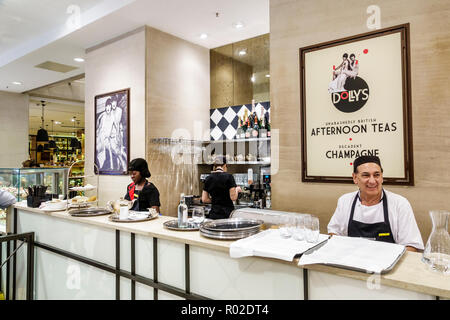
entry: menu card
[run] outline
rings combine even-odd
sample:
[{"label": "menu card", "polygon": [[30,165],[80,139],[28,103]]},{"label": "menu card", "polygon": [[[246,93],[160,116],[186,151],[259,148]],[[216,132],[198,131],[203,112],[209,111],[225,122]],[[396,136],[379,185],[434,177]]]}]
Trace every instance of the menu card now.
[{"label": "menu card", "polygon": [[307,254],[302,255],[299,261],[298,265],[316,264],[327,264],[351,268],[361,269],[367,272],[372,272],[379,273],[393,266],[398,260],[405,250],[405,246],[396,244],[353,237],[332,236],[323,246]]},{"label": "menu card", "polygon": [[299,241],[292,238],[282,238],[279,233],[279,229],[269,229],[249,237],[233,242],[230,247],[230,257],[237,258],[248,256],[258,256],[278,259],[288,261],[292,261],[297,254],[301,254],[327,240],[329,236],[327,235],[320,234],[318,242],[314,243],[309,243],[305,241]]}]

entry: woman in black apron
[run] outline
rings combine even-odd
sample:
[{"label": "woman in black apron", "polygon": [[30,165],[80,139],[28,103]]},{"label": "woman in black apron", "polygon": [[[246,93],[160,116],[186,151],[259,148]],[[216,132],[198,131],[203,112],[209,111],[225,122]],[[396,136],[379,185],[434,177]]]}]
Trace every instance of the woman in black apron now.
[{"label": "woman in black apron", "polygon": [[226,157],[219,157],[214,163],[212,173],[205,179],[202,197],[202,203],[211,203],[211,208],[208,219],[225,219],[229,217],[234,208],[233,200],[236,200],[240,191],[240,187],[237,187],[233,176],[227,172]]},{"label": "woman in black apron", "polygon": [[154,208],[159,214],[161,203],[160,205],[159,192],[155,185],[147,180],[151,175],[146,160],[141,158],[136,158],[130,162],[128,170],[129,170],[131,178],[133,182],[127,186],[127,192],[124,199],[131,201],[136,199],[131,210],[138,211],[146,211],[150,208]]}]

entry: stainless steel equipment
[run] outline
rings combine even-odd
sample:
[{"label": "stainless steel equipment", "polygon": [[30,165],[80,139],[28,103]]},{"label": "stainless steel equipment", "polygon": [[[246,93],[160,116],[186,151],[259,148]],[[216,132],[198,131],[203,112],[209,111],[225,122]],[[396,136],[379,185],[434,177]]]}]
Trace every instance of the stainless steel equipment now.
[{"label": "stainless steel equipment", "polygon": [[213,220],[205,222],[200,225],[200,234],[206,237],[215,239],[228,240],[234,240],[244,238],[255,234],[259,232],[261,227],[265,223],[261,220],[250,219],[234,218],[229,219],[225,219]]}]

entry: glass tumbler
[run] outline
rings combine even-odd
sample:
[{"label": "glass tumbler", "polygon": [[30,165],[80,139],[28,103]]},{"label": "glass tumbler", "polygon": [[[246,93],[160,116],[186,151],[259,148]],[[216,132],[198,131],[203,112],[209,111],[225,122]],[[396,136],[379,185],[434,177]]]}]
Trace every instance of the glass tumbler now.
[{"label": "glass tumbler", "polygon": [[294,224],[293,217],[287,215],[282,217],[281,218],[281,222],[279,228],[280,232],[280,236],[283,238],[287,238],[291,237],[292,233],[292,228]]},{"label": "glass tumbler", "polygon": [[305,239],[304,236],[304,227],[305,229],[304,220],[304,215],[299,215],[295,217],[295,228],[292,229],[292,236],[295,240],[302,241]]},{"label": "glass tumbler", "polygon": [[192,221],[197,224],[201,224],[205,218],[205,214],[204,209],[203,207],[194,207],[192,213]]},{"label": "glass tumbler", "polygon": [[306,237],[306,241],[311,243],[315,243],[318,242],[319,236],[319,221],[318,217],[312,216],[311,215],[309,220],[308,218],[308,224],[304,226],[307,230]]}]

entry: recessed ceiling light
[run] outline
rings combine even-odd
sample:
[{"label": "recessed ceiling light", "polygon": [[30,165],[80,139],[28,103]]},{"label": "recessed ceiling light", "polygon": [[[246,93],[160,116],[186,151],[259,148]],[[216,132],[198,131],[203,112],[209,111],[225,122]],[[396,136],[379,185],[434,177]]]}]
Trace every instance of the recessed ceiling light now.
[{"label": "recessed ceiling light", "polygon": [[266,74],[265,76],[266,78],[270,78],[270,74]]},{"label": "recessed ceiling light", "polygon": [[61,122],[59,121],[55,121],[54,124],[61,124]]},{"label": "recessed ceiling light", "polygon": [[73,59],[75,60],[74,61],[78,62],[82,62],[86,61],[82,58],[78,57]]},{"label": "recessed ceiling light", "polygon": [[243,49],[239,51],[239,55],[242,56],[246,54],[246,50],[244,49]]},{"label": "recessed ceiling light", "polygon": [[252,75],[251,80],[250,78],[251,82],[255,82],[255,75]]},{"label": "recessed ceiling light", "polygon": [[13,81],[12,84],[17,85],[22,85],[22,82],[17,81]]},{"label": "recessed ceiling light", "polygon": [[233,24],[234,28],[239,29],[245,26],[244,25],[242,22],[237,22]]},{"label": "recessed ceiling light", "polygon": [[205,33],[202,33],[200,36],[201,39],[205,39],[209,36]]}]

